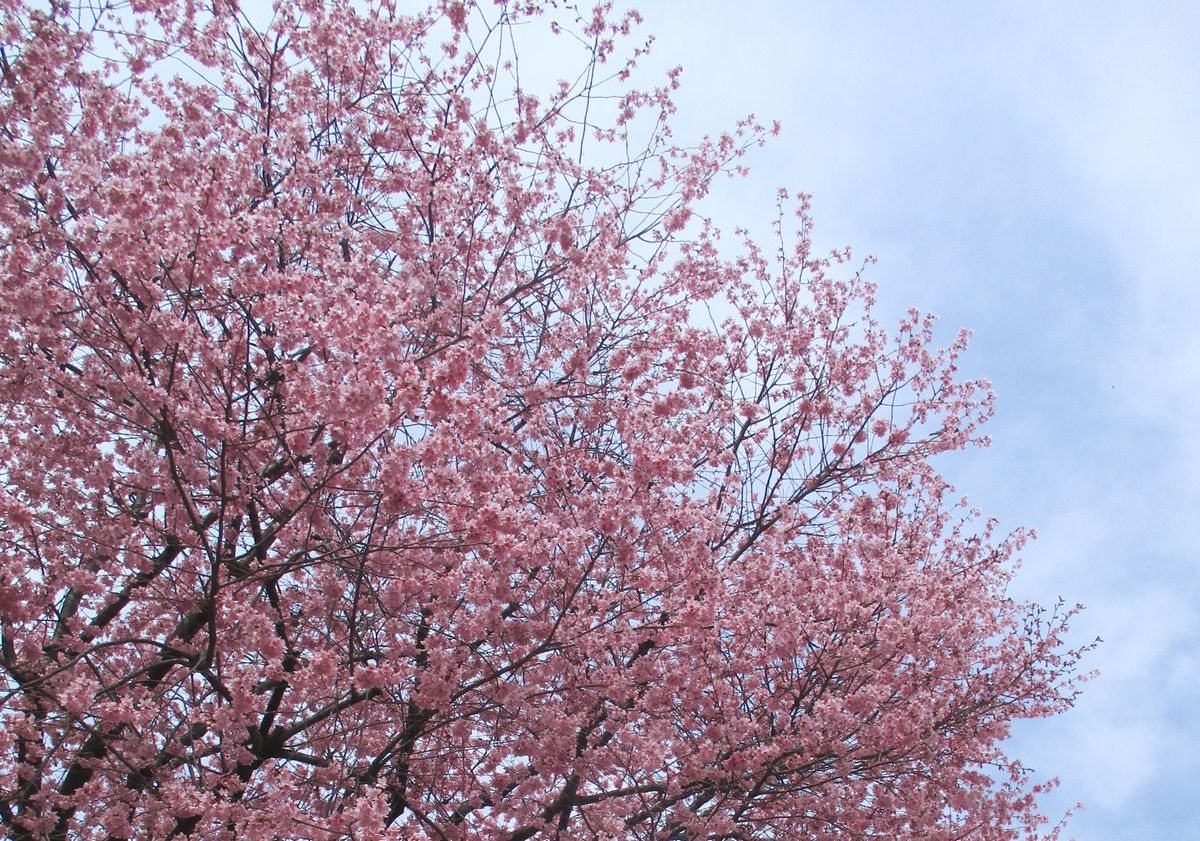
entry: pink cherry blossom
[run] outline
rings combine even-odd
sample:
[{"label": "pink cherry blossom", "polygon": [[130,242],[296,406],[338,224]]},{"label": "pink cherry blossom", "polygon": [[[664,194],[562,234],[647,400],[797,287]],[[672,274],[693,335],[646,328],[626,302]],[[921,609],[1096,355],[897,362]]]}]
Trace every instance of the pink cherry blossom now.
[{"label": "pink cherry blossom", "polygon": [[[638,15],[545,2],[442,2],[415,14],[392,2],[280,0],[270,21],[254,21],[234,3],[47,4],[0,0],[0,474],[0,822],[11,839],[529,839],[534,838],[1009,839],[1041,837],[1036,784],[1003,744],[1013,719],[1055,715],[1075,698],[1079,655],[1062,642],[1072,610],[1016,603],[1005,592],[1024,532],[1005,537],[961,502],[930,463],[936,454],[979,443],[993,395],[955,370],[966,338],[938,350],[930,317],[913,311],[889,334],[872,315],[874,289],[844,252],[813,254],[807,196],[779,193],[780,222],[768,247],[741,233],[731,244],[704,220],[701,203],[715,177],[740,171],[743,153],[777,130],[750,120],[689,146],[670,132],[677,71],[651,89],[635,88]],[[581,49],[557,86],[518,78],[519,60],[554,36]]]}]

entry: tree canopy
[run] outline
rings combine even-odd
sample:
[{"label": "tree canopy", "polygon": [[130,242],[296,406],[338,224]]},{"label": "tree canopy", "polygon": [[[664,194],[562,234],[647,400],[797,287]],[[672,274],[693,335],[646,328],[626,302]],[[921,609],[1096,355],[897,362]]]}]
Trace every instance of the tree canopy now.
[{"label": "tree canopy", "polygon": [[[1012,720],[1058,713],[1075,697],[1077,654],[1062,642],[1071,610],[1018,603],[1006,591],[1024,532],[1005,534],[955,496],[930,459],[977,442],[993,402],[987,384],[957,374],[965,336],[938,350],[930,317],[912,310],[889,332],[872,316],[873,288],[848,252],[815,253],[806,197],[779,196],[779,220],[766,245],[742,234],[725,242],[701,214],[706,191],[772,130],[751,120],[689,146],[671,135],[673,72],[656,87],[637,88],[637,15],[550,2],[444,3],[417,13],[387,3],[279,0],[268,21],[231,2],[0,3],[0,748],[0,821],[12,839],[532,839],[1012,839],[1039,836],[1038,785],[1004,747]],[[519,68],[552,38],[580,56],[564,82],[536,87]]]}]

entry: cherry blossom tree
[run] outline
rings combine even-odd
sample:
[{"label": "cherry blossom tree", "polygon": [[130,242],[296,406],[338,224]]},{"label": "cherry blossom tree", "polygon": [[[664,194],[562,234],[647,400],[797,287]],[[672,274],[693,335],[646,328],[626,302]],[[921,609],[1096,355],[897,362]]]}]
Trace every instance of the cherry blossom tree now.
[{"label": "cherry blossom tree", "polygon": [[[671,136],[673,72],[657,87],[635,88],[637,15],[544,2],[444,3],[420,13],[384,1],[280,0],[267,20],[232,2],[0,3],[0,412],[0,821],[11,839],[633,838],[638,839],[1040,838],[1039,785],[1004,749],[1012,720],[1059,713],[1076,695],[1078,653],[1063,642],[1070,611],[1018,603],[1005,592],[1024,533],[1005,536],[953,494],[930,458],[977,442],[993,402],[986,384],[956,374],[963,338],[938,351],[929,317],[912,311],[887,333],[872,316],[872,287],[848,253],[814,254],[807,202],[782,193],[770,247],[742,234],[723,244],[699,204],[715,178],[738,171],[741,155],[771,132],[752,120],[688,146]],[[535,88],[529,66],[551,49],[579,56],[565,81]]]}]

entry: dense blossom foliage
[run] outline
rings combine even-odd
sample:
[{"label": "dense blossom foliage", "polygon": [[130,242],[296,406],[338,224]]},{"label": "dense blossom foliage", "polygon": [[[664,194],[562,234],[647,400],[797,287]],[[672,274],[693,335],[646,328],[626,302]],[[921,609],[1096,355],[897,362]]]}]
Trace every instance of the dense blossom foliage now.
[{"label": "dense blossom foliage", "polygon": [[[1061,641],[1070,612],[1019,604],[1005,594],[1022,533],[1005,537],[958,500],[929,460],[975,442],[992,403],[986,384],[956,375],[963,339],[937,351],[929,318],[913,311],[889,334],[871,317],[872,289],[843,253],[812,254],[806,199],[782,194],[774,246],[722,245],[696,203],[768,131],[752,121],[688,147],[669,132],[675,72],[648,91],[630,86],[645,45],[624,50],[637,16],[514,1],[493,6],[448,1],[422,14],[380,3],[287,0],[261,20],[226,0],[89,4],[0,2],[0,476],[0,821],[11,839],[633,838],[1010,839],[1039,833],[1035,782],[1002,749],[1012,719],[1054,714],[1072,701],[1076,656]],[[583,71],[534,91],[529,63],[571,46]]]}]

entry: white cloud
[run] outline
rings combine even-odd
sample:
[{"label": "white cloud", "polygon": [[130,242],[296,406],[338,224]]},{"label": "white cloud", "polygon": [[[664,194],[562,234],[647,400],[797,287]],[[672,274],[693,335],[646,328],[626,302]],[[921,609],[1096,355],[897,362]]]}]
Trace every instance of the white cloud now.
[{"label": "white cloud", "polygon": [[747,111],[783,121],[784,137],[750,161],[760,175],[719,190],[717,206],[726,225],[749,223],[764,231],[776,183],[814,192],[818,240],[880,255],[881,309],[893,312],[912,303],[941,312],[948,325],[977,328],[969,373],[993,376],[1001,398],[992,451],[946,461],[960,489],[1011,524],[1037,525],[1041,539],[1027,550],[1018,593],[1046,601],[1060,595],[1089,604],[1077,624],[1079,641],[1098,633],[1107,640],[1087,664],[1102,669],[1071,714],[1018,729],[1018,751],[1049,775],[1061,772],[1064,787],[1049,808],[1088,801],[1071,831],[1092,841],[1183,837],[1192,831],[1200,715],[1193,701],[1200,677],[1200,576],[1194,529],[1200,505],[1200,332],[1193,324],[1200,312],[1200,80],[1200,5],[1178,2],[943,4],[783,4],[744,0],[731,15],[726,4],[660,0],[644,9],[665,64],[685,65],[681,137],[723,127]]}]

